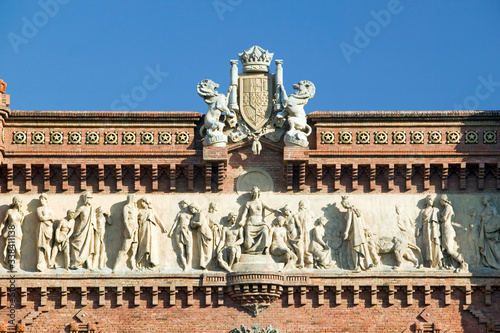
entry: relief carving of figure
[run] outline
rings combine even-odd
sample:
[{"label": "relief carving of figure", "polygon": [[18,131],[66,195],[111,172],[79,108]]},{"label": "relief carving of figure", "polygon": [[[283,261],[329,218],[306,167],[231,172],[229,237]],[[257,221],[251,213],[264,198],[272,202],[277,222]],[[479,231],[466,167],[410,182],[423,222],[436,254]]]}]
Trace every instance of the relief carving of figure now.
[{"label": "relief carving of figure", "polygon": [[480,232],[478,243],[480,251],[482,265],[495,269],[500,269],[500,217],[496,208],[491,203],[491,195],[487,194],[482,197],[482,202],[485,207],[480,214],[481,220],[480,228],[479,232]]},{"label": "relief carving of figure", "polygon": [[167,232],[162,222],[158,215],[152,207],[152,203],[149,197],[144,197],[140,199],[141,209],[138,214],[139,229],[138,238],[138,247],[136,259],[137,261],[137,267],[140,269],[155,269],[159,264],[159,250],[158,229],[163,233]]},{"label": "relief carving of figure", "polygon": [[95,244],[95,256],[94,265],[99,269],[104,269],[106,265],[107,258],[105,242],[105,230],[106,224],[110,225],[111,223],[109,216],[109,212],[107,212],[101,207],[96,208],[96,221]]},{"label": "relief carving of figure", "polygon": [[283,105],[286,109],[281,114],[276,116],[278,125],[282,124],[284,118],[287,118],[290,129],[286,132],[284,140],[286,145],[307,147],[309,143],[307,137],[311,134],[312,130],[310,126],[307,123],[307,119],[304,107],[310,99],[314,98],[315,92],[315,87],[313,83],[309,81],[304,80],[292,86],[296,90],[294,94],[287,97],[286,92],[283,86],[279,85],[278,89],[281,89],[283,98]]},{"label": "relief carving of figure", "polygon": [[361,270],[366,270],[374,267],[367,239],[365,233],[365,224],[360,211],[350,203],[347,196],[342,196],[341,204],[347,211],[345,217],[347,223],[344,235],[344,240],[348,240],[351,245],[351,251],[354,264],[354,269],[357,273]]},{"label": "relief carving of figure", "polygon": [[204,123],[200,129],[200,134],[204,139],[203,144],[206,146],[217,146],[224,147],[227,142],[227,136],[223,134],[224,122],[220,119],[223,112],[225,113],[228,118],[228,122],[232,128],[236,123],[236,116],[228,107],[228,102],[226,96],[217,92],[219,85],[211,80],[206,79],[197,84],[197,92],[204,100],[208,104],[209,108],[204,118]]},{"label": "relief carving of figure", "polygon": [[51,244],[53,233],[53,224],[55,219],[54,212],[48,205],[48,196],[44,193],[40,195],[39,199],[41,206],[37,208],[37,215],[39,222],[38,234],[37,241],[37,270],[42,272],[49,268],[50,264],[51,255],[51,251],[52,247]]},{"label": "relief carving of figure", "polygon": [[6,213],[4,220],[4,227],[2,235],[5,239],[5,247],[3,252],[4,256],[4,260],[10,270],[20,270],[21,248],[22,238],[23,234],[22,229],[22,224],[24,220],[25,214],[22,208],[22,202],[19,197],[15,196],[12,201],[12,203]]},{"label": "relief carving of figure", "polygon": [[474,260],[474,266],[478,266],[480,263],[480,258],[481,258],[480,254],[481,252],[479,246],[479,239],[480,235],[479,224],[477,221],[477,213],[476,209],[470,209],[467,213],[470,219],[467,230],[468,233],[467,236],[469,248],[473,256]]},{"label": "relief carving of figure", "polygon": [[442,264],[443,254],[441,248],[441,236],[439,224],[439,209],[433,206],[434,197],[432,195],[428,195],[425,199],[424,207],[421,211],[419,217],[420,225],[423,241],[423,255],[426,267],[435,268],[441,268]]},{"label": "relief carving of figure", "polygon": [[313,215],[310,211],[308,204],[303,200],[299,200],[299,209],[296,215],[297,218],[300,223],[301,227],[304,232],[304,263],[307,268],[311,268],[313,263],[312,255],[310,251],[309,252],[310,246],[310,234],[309,230],[311,229],[312,225]]},{"label": "relief carving of figure", "polygon": [[128,194],[127,198],[127,202],[123,209],[124,237],[122,247],[117,256],[113,270],[118,269],[126,257],[128,257],[131,265],[132,270],[136,268],[136,256],[138,245],[138,235],[139,231],[138,216],[138,211],[136,202],[135,198],[135,194]]},{"label": "relief carving of figure", "polygon": [[397,215],[397,225],[400,232],[398,238],[400,241],[396,247],[394,252],[396,258],[397,266],[400,266],[405,259],[413,263],[415,267],[419,267],[419,258],[421,258],[421,252],[419,248],[416,244],[415,229],[415,224],[402,209],[401,205],[397,204],[395,208]]},{"label": "relief carving of figure", "polygon": [[198,206],[192,203],[189,207],[192,215],[191,222],[191,228],[196,232],[198,244],[197,242],[199,252],[200,260],[199,264],[202,269],[207,269],[210,262],[212,258],[213,242],[213,236],[212,231],[210,228],[206,214],[200,210]]},{"label": "relief carving of figure", "polygon": [[284,271],[293,267],[297,260],[297,257],[287,244],[288,236],[288,232],[285,226],[286,218],[280,215],[273,223],[273,227],[271,233],[271,237],[272,241],[270,250],[271,254],[279,258],[284,258],[285,264],[281,271]]},{"label": "relief carving of figure", "polygon": [[289,246],[294,252],[297,258],[295,266],[298,268],[304,268],[304,231],[302,227],[295,214],[294,215],[288,205],[287,205],[281,209],[285,218],[285,227],[287,231],[287,239]]},{"label": "relief carving of figure", "polygon": [[468,271],[468,266],[461,254],[458,253],[458,245],[455,239],[456,233],[454,229],[452,220],[454,219],[455,215],[451,202],[446,195],[442,194],[440,198],[440,202],[443,207],[440,218],[441,226],[442,237],[443,247],[451,258],[452,258],[461,265],[457,271]]},{"label": "relief carving of figure", "polygon": [[209,226],[212,232],[213,238],[212,246],[213,246],[212,252],[214,257],[218,256],[217,255],[217,250],[222,237],[223,227],[220,222],[221,222],[221,216],[218,211],[219,207],[219,203],[211,202],[208,209],[207,217],[209,224]]},{"label": "relief carving of figure", "polygon": [[380,257],[379,253],[386,253],[382,250],[385,247],[380,245],[384,244],[384,239],[379,239],[378,235],[370,230],[370,229],[365,226],[365,238],[367,243],[369,254],[370,257],[373,263],[373,267],[377,267],[381,265]]},{"label": "relief carving of figure", "polygon": [[228,272],[232,272],[233,265],[240,261],[241,253],[241,246],[243,243],[244,238],[243,235],[243,228],[236,223],[237,219],[237,215],[233,213],[229,213],[227,221],[228,221],[228,226],[223,228],[222,233],[222,237],[217,250],[217,260],[220,266]]},{"label": "relief carving of figure", "polygon": [[88,269],[94,268],[93,263],[95,252],[95,242],[96,220],[95,211],[92,205],[93,196],[90,192],[86,192],[83,196],[84,204],[78,208],[75,214],[75,226],[72,237],[71,244],[72,263],[70,269],[75,270],[82,267],[85,263]]},{"label": "relief carving of figure", "polygon": [[193,239],[191,225],[190,226],[192,215],[189,209],[189,204],[184,200],[179,203],[180,211],[176,216],[173,224],[167,236],[174,239],[174,245],[177,249],[178,258],[181,264],[181,268],[185,270],[192,266],[192,259]]},{"label": "relief carving of figure", "polygon": [[270,229],[264,220],[264,216],[265,210],[276,213],[279,213],[279,211],[269,207],[260,199],[260,189],[255,186],[251,192],[251,200],[246,203],[244,211],[242,215],[242,221],[239,222],[240,225],[244,224],[244,253],[249,254],[269,254],[269,248],[271,244]]},{"label": "relief carving of figure", "polygon": [[75,224],[75,220],[76,211],[71,209],[67,211],[67,216],[59,221],[59,223],[55,231],[55,237],[54,244],[52,248],[51,258],[50,263],[50,268],[57,269],[56,262],[57,255],[59,252],[63,253],[64,259],[64,268],[68,270],[70,263],[70,238],[73,232]]},{"label": "relief carving of figure", "polygon": [[312,236],[310,244],[310,252],[312,255],[314,263],[314,268],[323,269],[327,269],[332,268],[336,266],[332,259],[331,250],[327,243],[325,239],[325,226],[328,221],[325,217],[321,217],[315,221],[315,226],[312,231]]}]

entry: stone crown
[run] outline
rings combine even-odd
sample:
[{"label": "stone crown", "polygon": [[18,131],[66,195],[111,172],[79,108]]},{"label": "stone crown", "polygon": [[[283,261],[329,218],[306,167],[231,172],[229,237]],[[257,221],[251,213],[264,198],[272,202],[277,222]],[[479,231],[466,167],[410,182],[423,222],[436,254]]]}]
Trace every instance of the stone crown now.
[{"label": "stone crown", "polygon": [[238,54],[241,62],[243,66],[243,72],[269,72],[269,66],[272,60],[274,54],[267,51],[258,46],[254,46],[249,49]]}]

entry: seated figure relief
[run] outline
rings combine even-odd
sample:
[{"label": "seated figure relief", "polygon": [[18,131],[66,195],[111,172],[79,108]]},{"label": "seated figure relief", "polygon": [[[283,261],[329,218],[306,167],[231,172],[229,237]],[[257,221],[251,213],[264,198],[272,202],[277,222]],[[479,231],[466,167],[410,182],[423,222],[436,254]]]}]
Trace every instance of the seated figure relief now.
[{"label": "seated figure relief", "polygon": [[293,251],[297,259],[295,266],[298,268],[304,268],[304,231],[296,215],[292,213],[292,212],[288,205],[286,206],[282,208],[282,212],[285,218],[285,227],[287,231],[287,240],[289,248]]},{"label": "seated figure relief", "polygon": [[280,215],[274,222],[271,234],[272,243],[271,244],[271,254],[279,258],[284,258],[285,264],[281,271],[287,270],[293,267],[297,260],[297,257],[293,250],[289,247],[288,242],[288,236],[289,232],[285,226],[286,218]]},{"label": "seated figure relief", "polygon": [[314,268],[323,269],[327,269],[336,267],[336,265],[332,258],[331,250],[326,241],[325,226],[328,220],[324,216],[316,220],[314,229],[313,230],[309,249],[313,259]]},{"label": "seated figure relief", "polygon": [[220,266],[225,270],[229,272],[232,272],[233,265],[237,263],[240,259],[241,255],[241,246],[243,243],[244,238],[243,235],[243,229],[240,225],[236,223],[237,219],[237,215],[233,213],[229,213],[227,220],[228,225],[222,229],[221,238],[217,250],[217,260]]},{"label": "seated figure relief", "polygon": [[264,220],[264,215],[266,210],[277,214],[281,213],[279,211],[269,207],[260,198],[260,190],[258,187],[254,187],[251,192],[251,200],[246,203],[244,211],[242,215],[242,219],[239,223],[240,225],[244,225],[244,253],[249,254],[269,254],[269,248],[271,244],[270,229]]}]

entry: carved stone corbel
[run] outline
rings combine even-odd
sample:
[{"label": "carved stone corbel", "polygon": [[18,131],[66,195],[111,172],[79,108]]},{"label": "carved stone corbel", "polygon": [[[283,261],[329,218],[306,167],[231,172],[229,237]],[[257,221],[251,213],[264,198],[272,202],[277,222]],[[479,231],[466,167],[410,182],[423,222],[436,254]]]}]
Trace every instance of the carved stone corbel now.
[{"label": "carved stone corbel", "polygon": [[466,163],[460,163],[460,174],[459,172],[460,178],[460,188],[461,190],[465,190],[466,188],[466,182],[467,172]]},{"label": "carved stone corbel", "polygon": [[158,286],[154,285],[156,286],[152,286],[151,294],[152,296],[151,301],[151,305],[154,307],[158,306],[159,302],[159,290]]},{"label": "carved stone corbel", "polygon": [[353,288],[353,305],[359,305],[360,301],[360,287],[359,285],[355,285],[351,288]]},{"label": "carved stone corbel", "polygon": [[67,300],[68,290],[66,286],[61,286],[60,295],[61,295],[60,304],[61,302],[61,307],[66,307],[67,305]]},{"label": "carved stone corbel", "polygon": [[413,298],[414,290],[412,285],[407,285],[406,288],[406,301],[407,305],[413,305]]},{"label": "carved stone corbel", "polygon": [[336,285],[335,288],[335,305],[341,305],[342,303],[342,296],[341,298],[342,290],[342,286],[340,285]]},{"label": "carved stone corbel", "polygon": [[318,192],[322,190],[323,172],[323,165],[321,164],[317,164],[316,167],[316,189]]},{"label": "carved stone corbel", "polygon": [[451,301],[452,289],[450,285],[445,285],[444,290],[444,304],[446,305],[450,305],[451,303]]},{"label": "carved stone corbel", "polygon": [[217,306],[223,306],[224,304],[224,287],[217,287]]},{"label": "carved stone corbel", "polygon": [[377,306],[378,304],[378,298],[377,300],[378,292],[378,287],[376,285],[372,285],[370,286],[371,302],[371,306]]},{"label": "carved stone corbel", "polygon": [[117,192],[121,192],[123,188],[123,179],[122,166],[120,165],[115,165],[116,184],[116,188]]},{"label": "carved stone corbel", "polygon": [[394,305],[395,303],[394,295],[396,290],[394,285],[389,285],[388,288],[388,304],[390,305]]},{"label": "carved stone corbel", "polygon": [[121,286],[117,286],[116,289],[116,305],[118,306],[122,306],[123,304],[123,287]]},{"label": "carved stone corbel", "polygon": [[426,305],[430,305],[431,303],[431,298],[432,290],[430,286],[431,285],[425,285],[424,288],[424,304]]},{"label": "carved stone corbel", "polygon": [[319,306],[324,305],[325,299],[325,287],[322,285],[318,285],[317,295],[318,299],[318,304]]}]

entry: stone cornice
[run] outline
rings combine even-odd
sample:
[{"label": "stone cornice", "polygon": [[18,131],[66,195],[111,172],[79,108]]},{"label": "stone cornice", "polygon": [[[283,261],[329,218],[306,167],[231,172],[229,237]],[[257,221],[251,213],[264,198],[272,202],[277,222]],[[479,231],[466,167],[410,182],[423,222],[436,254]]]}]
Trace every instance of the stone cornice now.
[{"label": "stone cornice", "polygon": [[139,122],[157,121],[180,124],[178,122],[198,122],[202,115],[202,113],[185,111],[135,111],[131,112],[111,111],[34,111],[12,110],[8,121],[17,123],[22,121],[65,122],[74,120],[81,122],[94,122],[101,123],[111,121],[126,121],[135,122],[134,126]]},{"label": "stone cornice", "polygon": [[342,121],[355,119],[359,122],[360,117],[364,121],[376,120],[378,122],[386,120],[389,121],[400,121],[409,120],[413,121],[418,120],[419,122],[424,121],[430,121],[443,120],[447,122],[451,121],[477,119],[485,120],[488,119],[499,121],[500,114],[500,110],[474,111],[455,111],[449,110],[451,111],[315,111],[309,114],[308,117],[313,123],[327,121],[335,119],[341,119]]}]

